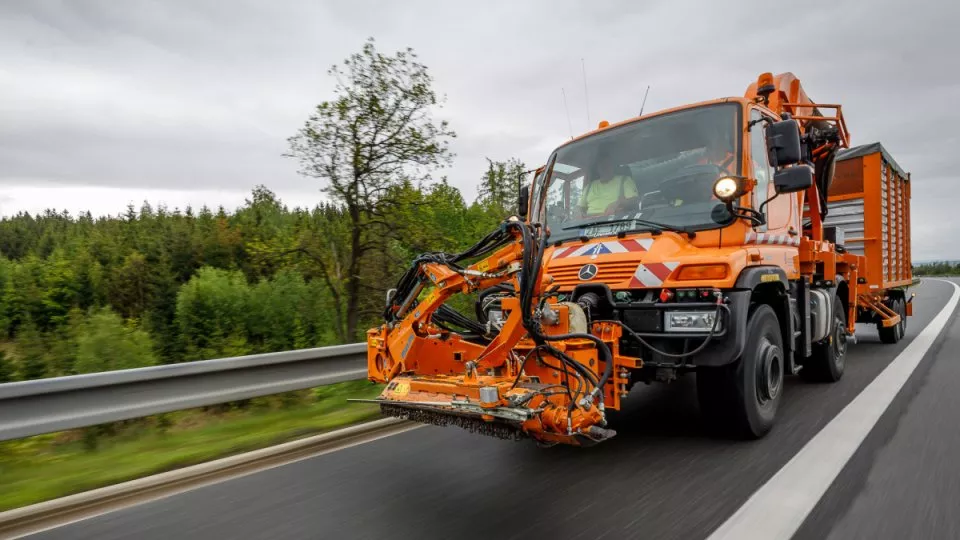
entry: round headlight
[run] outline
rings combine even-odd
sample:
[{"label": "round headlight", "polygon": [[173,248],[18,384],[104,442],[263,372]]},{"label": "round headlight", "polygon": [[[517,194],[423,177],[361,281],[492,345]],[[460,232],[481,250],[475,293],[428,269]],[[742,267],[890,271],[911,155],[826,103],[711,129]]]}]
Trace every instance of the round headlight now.
[{"label": "round headlight", "polygon": [[736,178],[728,177],[723,177],[716,181],[714,185],[714,193],[719,200],[726,202],[728,202],[735,198],[740,192],[740,183]]}]

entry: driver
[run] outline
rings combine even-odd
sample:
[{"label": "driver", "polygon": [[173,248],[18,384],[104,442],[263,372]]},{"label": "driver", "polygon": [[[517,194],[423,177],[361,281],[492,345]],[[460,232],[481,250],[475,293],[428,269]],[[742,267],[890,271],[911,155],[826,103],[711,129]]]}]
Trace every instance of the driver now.
[{"label": "driver", "polygon": [[[736,174],[734,167],[736,160],[736,155],[725,149],[727,142],[723,137],[718,134],[699,133],[699,145],[703,147],[704,153],[697,161],[696,165],[711,165],[717,167],[721,175],[728,174]],[[675,207],[690,203],[705,202],[715,198],[712,192],[712,184],[705,189],[693,189],[687,190],[683,198],[676,197],[669,201],[669,205]],[[710,178],[711,182],[717,178]]]},{"label": "driver", "polygon": [[725,137],[715,134],[711,137],[701,133],[700,142],[705,151],[704,155],[698,160],[698,164],[704,165],[709,164],[717,166],[724,174],[736,174],[733,168],[736,156],[727,150],[728,142]]},{"label": "driver", "polygon": [[610,157],[609,148],[601,147],[597,154],[593,170],[595,174],[582,195],[579,206],[582,216],[609,215],[628,211],[632,208],[637,208],[639,197],[635,182],[631,176],[623,174],[619,171],[617,166]]}]

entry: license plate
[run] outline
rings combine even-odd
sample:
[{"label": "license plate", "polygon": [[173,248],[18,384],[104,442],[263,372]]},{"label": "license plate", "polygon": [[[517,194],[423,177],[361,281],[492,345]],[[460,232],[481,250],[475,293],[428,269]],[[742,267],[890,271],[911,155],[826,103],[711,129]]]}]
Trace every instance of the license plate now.
[{"label": "license plate", "polygon": [[591,226],[583,230],[583,235],[588,237],[611,236],[623,231],[629,230],[634,227],[634,221],[611,224]]}]

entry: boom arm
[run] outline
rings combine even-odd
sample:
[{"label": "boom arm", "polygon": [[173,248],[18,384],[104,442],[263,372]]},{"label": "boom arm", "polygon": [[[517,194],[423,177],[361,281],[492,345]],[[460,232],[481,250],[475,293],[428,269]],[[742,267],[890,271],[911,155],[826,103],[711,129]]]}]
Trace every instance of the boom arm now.
[{"label": "boom arm", "polygon": [[[783,118],[790,117],[798,121],[806,151],[806,159],[814,168],[816,181],[806,192],[806,201],[809,206],[810,239],[821,242],[823,238],[822,222],[826,214],[826,197],[833,178],[836,151],[849,146],[849,135],[840,104],[818,104],[809,98],[795,75],[788,72],[774,76],[770,73],[762,73],[756,82],[751,84],[746,91],[746,97],[764,105]],[[832,116],[823,114],[820,109],[832,111]],[[798,202],[803,206],[804,200]]]},{"label": "boom arm", "polygon": [[[381,364],[384,369],[377,376],[371,371],[372,379],[385,383],[397,374],[417,367],[417,359],[425,356],[415,353],[444,331],[432,323],[432,318],[450,297],[459,293],[467,294],[505,283],[512,283],[514,290],[520,290],[517,275],[521,268],[523,246],[518,234],[512,231],[505,238],[506,244],[487,257],[465,268],[437,260],[417,262],[409,273],[414,283],[394,296],[388,310],[388,322],[382,329],[389,329],[386,338],[389,355]],[[510,353],[526,332],[522,324],[522,312],[514,310],[491,342],[485,346],[464,340],[457,334],[449,334],[445,341],[456,346],[461,362],[474,361],[478,369],[487,369],[502,366],[507,360]],[[433,290],[423,298],[418,299],[428,287]],[[403,294],[402,301],[396,297]]]},{"label": "boom arm", "polygon": [[[454,423],[476,431],[504,437],[528,435],[546,443],[591,444],[615,435],[605,428],[604,402],[617,385],[605,385],[613,376],[614,360],[609,343],[577,326],[576,320],[586,321],[581,307],[541,296],[542,258],[545,242],[538,227],[510,219],[469,251],[456,255],[433,253],[420,256],[400,281],[397,290],[388,300],[384,324],[367,332],[369,379],[388,384],[376,401],[384,413],[443,425]],[[509,282],[513,289],[499,298],[506,319],[490,326],[484,336],[470,336],[445,330],[439,322],[442,306],[452,295],[488,289]],[[492,253],[473,265],[463,268],[456,262],[481,256]],[[615,343],[621,334],[615,328],[604,337]]]}]

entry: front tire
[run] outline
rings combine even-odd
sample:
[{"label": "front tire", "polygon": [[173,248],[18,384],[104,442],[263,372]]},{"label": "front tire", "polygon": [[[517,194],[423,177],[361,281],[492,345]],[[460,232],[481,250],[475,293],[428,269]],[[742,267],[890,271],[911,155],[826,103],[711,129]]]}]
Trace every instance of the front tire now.
[{"label": "front tire", "polygon": [[820,342],[813,344],[813,354],[803,362],[803,367],[800,372],[801,377],[810,382],[836,382],[842,377],[845,366],[845,357],[847,349],[846,312],[842,303],[838,297],[834,296],[833,303],[833,324],[827,338]]},{"label": "front tire", "polygon": [[772,428],[783,391],[783,384],[786,365],[780,328],[776,314],[770,306],[759,304],[753,306],[747,322],[744,351],[738,360],[725,366],[698,369],[696,376],[699,406],[707,428],[719,435],[742,439],[756,439],[762,437]]}]

